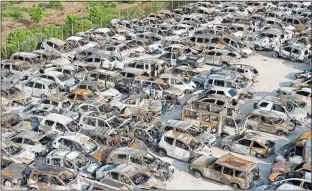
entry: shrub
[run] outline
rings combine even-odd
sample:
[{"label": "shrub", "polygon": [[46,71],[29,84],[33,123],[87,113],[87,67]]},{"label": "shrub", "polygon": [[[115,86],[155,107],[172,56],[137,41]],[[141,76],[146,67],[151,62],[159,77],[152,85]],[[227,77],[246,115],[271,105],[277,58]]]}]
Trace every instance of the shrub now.
[{"label": "shrub", "polygon": [[49,7],[53,9],[63,10],[64,8],[64,7],[61,2],[57,1],[49,1]]},{"label": "shrub", "polygon": [[43,32],[43,33],[46,38],[54,37],[55,38],[61,39],[62,37],[62,30],[60,26],[51,25],[44,27]]},{"label": "shrub", "polygon": [[24,51],[34,49],[37,47],[38,42],[34,41],[29,41],[27,48],[24,44],[23,48],[21,45],[26,43],[23,42],[27,41],[34,36],[34,34],[28,30],[22,29],[16,29],[14,30],[8,34],[6,41],[6,51],[8,52],[3,51],[4,53],[8,55],[8,57],[12,54],[19,51]]},{"label": "shrub", "polygon": [[31,18],[34,22],[38,23],[43,19],[45,15],[44,10],[42,7],[36,6],[34,6],[28,10],[28,12]]}]

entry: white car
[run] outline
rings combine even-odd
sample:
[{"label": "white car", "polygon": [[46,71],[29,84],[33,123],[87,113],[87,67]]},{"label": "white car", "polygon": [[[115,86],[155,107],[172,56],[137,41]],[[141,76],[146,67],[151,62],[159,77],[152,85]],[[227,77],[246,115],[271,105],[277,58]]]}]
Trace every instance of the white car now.
[{"label": "white car", "polygon": [[257,103],[255,103],[254,108],[255,108],[267,111],[271,111],[279,115],[279,114],[283,115],[285,114],[295,123],[299,125],[303,125],[305,122],[307,118],[307,111],[304,109],[297,107],[291,102],[293,101],[286,101],[280,98],[272,96],[265,96]]},{"label": "white car", "polygon": [[43,78],[49,80],[58,84],[59,88],[63,90],[67,90],[74,85],[75,85],[75,79],[73,78],[69,75],[56,71],[49,71],[44,73],[38,76],[41,78]]},{"label": "white car", "polygon": [[220,95],[225,96],[229,98],[231,98],[237,101],[239,100],[239,96],[236,90],[232,88],[230,88],[214,86],[210,89],[205,91],[206,90],[198,90],[192,94],[192,97],[204,95],[208,96],[211,95]]},{"label": "white car", "polygon": [[43,155],[44,155],[48,152],[48,148],[47,144],[49,144],[51,140],[46,134],[42,134],[35,131],[23,131],[19,133],[8,138],[8,140],[9,140],[25,149],[30,151],[36,154]]},{"label": "white car", "polygon": [[161,74],[159,78],[163,80],[168,84],[179,89],[187,94],[194,92],[196,89],[196,84],[192,81],[188,80],[185,78],[181,77],[177,75],[167,74]]},{"label": "white car", "polygon": [[21,82],[20,84],[16,85],[18,88],[34,97],[45,97],[58,93],[59,91],[58,85],[54,82],[50,80],[44,78],[40,78],[33,78],[29,80]]},{"label": "white car", "polygon": [[170,130],[163,135],[159,143],[158,144],[158,153],[162,156],[169,156],[186,162],[190,162],[191,160],[200,156],[203,155],[211,156],[211,152],[210,148],[206,145],[198,141],[190,135],[186,134],[176,131]]},{"label": "white car", "polygon": [[80,127],[72,118],[62,115],[54,113],[50,113],[45,117],[41,121],[39,126],[38,129],[43,131],[46,133],[63,134],[63,133],[68,131],[71,132],[76,132],[80,131],[81,128]]}]

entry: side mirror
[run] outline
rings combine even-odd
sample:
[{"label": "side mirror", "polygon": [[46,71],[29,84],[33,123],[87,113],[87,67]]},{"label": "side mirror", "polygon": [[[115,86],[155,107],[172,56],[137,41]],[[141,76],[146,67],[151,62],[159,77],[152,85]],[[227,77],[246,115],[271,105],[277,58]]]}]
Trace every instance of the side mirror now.
[{"label": "side mirror", "polygon": [[258,108],[257,104],[259,103],[254,103],[254,109],[257,109]]}]

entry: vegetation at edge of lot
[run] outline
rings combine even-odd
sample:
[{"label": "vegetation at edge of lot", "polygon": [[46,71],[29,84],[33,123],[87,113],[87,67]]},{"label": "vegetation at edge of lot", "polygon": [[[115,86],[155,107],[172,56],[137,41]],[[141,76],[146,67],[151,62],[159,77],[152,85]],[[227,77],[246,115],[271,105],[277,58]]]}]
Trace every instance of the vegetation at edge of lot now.
[{"label": "vegetation at edge of lot", "polygon": [[[144,6],[138,6],[121,11],[116,9],[115,10],[116,4],[109,2],[88,2],[89,6],[90,6],[89,11],[84,18],[80,18],[75,14],[71,14],[67,15],[65,24],[58,26],[54,25],[29,27],[28,29],[16,29],[10,32],[2,48],[1,55],[2,58],[9,58],[11,54],[12,54],[18,51],[26,51],[30,52],[38,48],[38,45],[42,39],[47,38],[53,37],[58,38],[64,40],[70,36],[74,35],[78,32],[86,31],[92,28],[101,27],[108,27],[111,19],[115,18],[130,19],[138,19],[142,18],[150,13],[159,11],[163,9],[167,9],[176,8],[180,4],[177,2],[161,2],[150,2],[150,7]],[[32,19],[38,24],[46,15],[44,12],[44,8],[39,6],[34,6],[37,7],[33,9],[33,15]],[[31,10],[32,8],[28,9]]]}]

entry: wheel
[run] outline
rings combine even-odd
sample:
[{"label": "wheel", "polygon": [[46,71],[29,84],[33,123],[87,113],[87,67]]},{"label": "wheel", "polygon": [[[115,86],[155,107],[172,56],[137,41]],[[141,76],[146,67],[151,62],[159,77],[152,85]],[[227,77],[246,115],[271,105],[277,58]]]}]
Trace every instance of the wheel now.
[{"label": "wheel", "polygon": [[199,178],[203,177],[202,176],[201,172],[197,170],[192,170],[192,172],[194,176],[194,177]]},{"label": "wheel", "polygon": [[29,189],[31,190],[38,190],[38,189],[33,187],[31,188]]},{"label": "wheel", "polygon": [[280,181],[284,178],[282,176],[278,176],[273,180],[276,181]]},{"label": "wheel", "polygon": [[13,185],[11,181],[10,180],[6,180],[4,183],[4,186],[8,188],[11,188]]},{"label": "wheel", "polygon": [[239,185],[235,183],[232,183],[231,186],[233,189],[239,189]]},{"label": "wheel", "polygon": [[188,89],[186,90],[185,91],[186,94],[190,94],[191,92],[192,91]]},{"label": "wheel", "polygon": [[195,82],[196,87],[198,88],[202,87],[201,86],[199,82]]},{"label": "wheel", "polygon": [[222,62],[221,66],[224,67],[228,67],[230,65],[228,63],[224,62]]},{"label": "wheel", "polygon": [[119,108],[118,108],[114,106],[111,108],[115,111],[119,112]]},{"label": "wheel", "polygon": [[226,146],[225,147],[224,145],[223,150],[229,152],[231,151],[230,147]]},{"label": "wheel", "polygon": [[46,98],[47,97],[44,93],[43,95],[42,93],[41,98]]},{"label": "wheel", "polygon": [[284,134],[284,132],[283,132],[279,130],[279,132],[278,130],[276,134],[279,136],[283,136]]},{"label": "wheel", "polygon": [[263,158],[263,155],[259,153],[256,153],[255,157],[256,156],[258,158]]},{"label": "wheel", "polygon": [[166,156],[166,151],[163,149],[159,149],[158,151],[159,155],[163,157]]},{"label": "wheel", "polygon": [[274,51],[272,56],[275,58],[277,58],[279,56],[278,52],[275,51],[275,53]]}]

